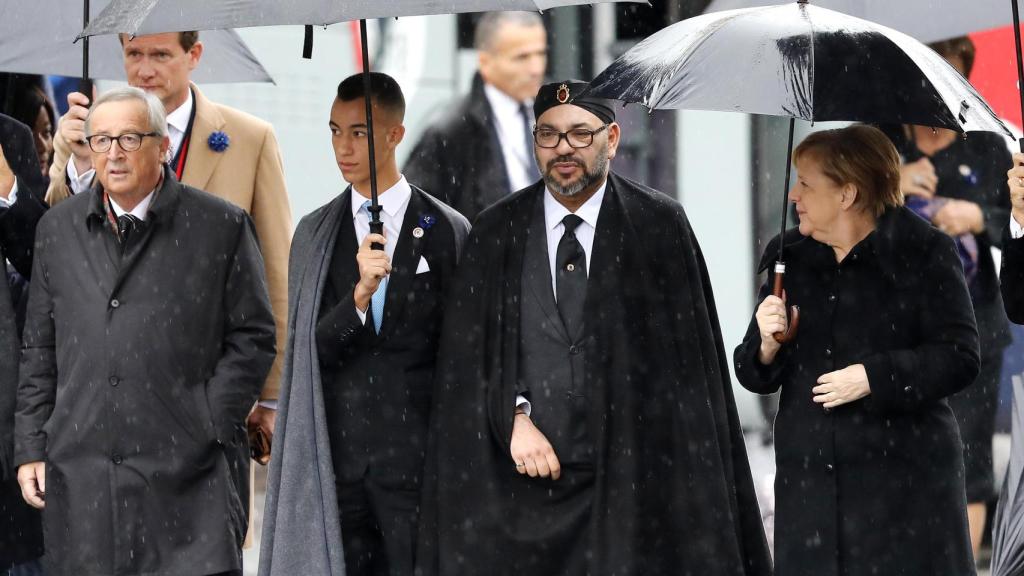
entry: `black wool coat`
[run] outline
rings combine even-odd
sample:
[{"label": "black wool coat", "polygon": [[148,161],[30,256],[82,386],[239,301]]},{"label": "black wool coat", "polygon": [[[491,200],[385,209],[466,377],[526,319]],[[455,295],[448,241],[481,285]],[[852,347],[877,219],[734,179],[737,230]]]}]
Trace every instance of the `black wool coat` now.
[{"label": "black wool coat", "polygon": [[1000,279],[1000,286],[1006,313],[1011,321],[1018,324],[1024,324],[1024,238],[1010,239],[1009,226],[1008,222],[1003,245]]},{"label": "black wool coat", "polygon": [[247,448],[244,419],[256,400],[275,355],[274,325],[266,289],[262,260],[251,220],[242,210],[201,191],[179,184],[166,169],[163,183],[149,210],[145,231],[132,238],[124,253],[107,219],[100,189],[77,195],[49,211],[39,223],[24,342],[16,420],[15,464],[46,461],[46,507],[43,515],[47,574],[80,576],[209,574],[241,569],[241,546],[247,523],[248,458],[238,458]]},{"label": "black wool coat", "polygon": [[[16,315],[7,279],[5,274],[0,280],[0,574],[11,566],[42,555],[42,537],[39,513],[24,502],[16,478],[16,470],[13,464],[14,438],[14,424],[20,343],[15,320]],[[0,114],[0,140],[6,161],[15,174],[19,191],[17,200],[11,207],[0,210],[0,263],[8,259],[25,279],[30,276],[32,253],[36,224],[46,209],[40,198],[43,190],[37,156],[30,129],[10,117]]]},{"label": "black wool coat", "polygon": [[[958,426],[944,398],[972,383],[979,369],[978,333],[961,265],[953,241],[905,208],[895,208],[878,218],[877,228],[837,265],[832,248],[792,230],[787,233],[785,286],[788,304],[800,305],[801,317],[797,338],[784,346],[772,364],[764,367],[757,358],[761,338],[754,318],[734,357],[737,378],[746,389],[765,395],[781,389],[780,405],[775,424],[776,476],[775,561],[778,576],[961,576],[975,573],[967,525],[963,464]],[[827,411],[811,400],[818,376],[859,363],[865,366],[872,393],[861,400]],[[778,237],[769,244],[761,264],[762,271],[776,258]],[[771,292],[767,284],[762,287],[759,302]]]},{"label": "black wool coat", "polygon": [[[520,366],[520,321],[525,247],[530,234],[546,234],[532,225],[536,206],[547,192],[540,182],[522,190],[485,211],[475,222],[446,305],[437,368],[432,437],[427,459],[417,564],[420,574],[446,576],[513,575],[529,564],[536,575],[563,575],[558,566],[570,555],[592,576],[768,576],[771,567],[735,405],[711,287],[701,252],[681,206],[669,197],[611,173],[596,226],[584,308],[588,341],[582,346],[586,407],[595,457],[591,498],[583,526],[570,549],[524,546],[540,528],[561,537],[579,527],[567,524],[556,508],[522,510],[514,495],[524,480],[516,471],[509,452]],[[541,487],[552,480],[535,479]]]},{"label": "black wool coat", "polygon": [[482,78],[476,74],[470,92],[440,119],[426,130],[410,154],[403,168],[406,177],[432,195],[440,199],[471,221],[483,210],[512,192],[501,146],[495,126],[494,114],[486,97]]}]

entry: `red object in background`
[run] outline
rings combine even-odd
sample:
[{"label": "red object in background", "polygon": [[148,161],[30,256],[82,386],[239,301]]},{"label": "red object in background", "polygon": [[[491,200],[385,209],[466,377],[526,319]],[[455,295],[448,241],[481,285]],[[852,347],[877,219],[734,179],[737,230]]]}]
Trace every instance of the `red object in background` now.
[{"label": "red object in background", "polygon": [[969,80],[988,103],[999,117],[1014,124],[1019,131],[1022,126],[1021,107],[1018,86],[1013,26],[1006,26],[972,34],[968,37],[975,43],[976,55],[974,66]]},{"label": "red object in background", "polygon": [[351,21],[348,23],[350,31],[350,36],[352,40],[352,46],[356,72],[359,73],[363,72],[363,66],[361,53],[362,49],[362,44],[360,30],[360,25],[359,21]]}]

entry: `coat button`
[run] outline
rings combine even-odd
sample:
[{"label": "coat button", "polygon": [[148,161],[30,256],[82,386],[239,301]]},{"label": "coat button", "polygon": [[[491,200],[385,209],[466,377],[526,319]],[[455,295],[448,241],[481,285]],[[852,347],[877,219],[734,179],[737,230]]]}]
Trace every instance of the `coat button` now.
[{"label": "coat button", "polygon": [[825,355],[827,358],[831,358],[833,353],[832,354],[832,349],[829,347],[828,346],[825,350]]},{"label": "coat button", "polygon": [[909,394],[910,393],[913,391],[913,387],[908,385],[903,389],[905,393]]},{"label": "coat button", "polygon": [[115,387],[119,385],[120,381],[120,379],[116,376],[111,376],[108,381],[110,385]]},{"label": "coat button", "polygon": [[110,306],[113,308],[117,308],[121,305],[120,304],[119,300],[115,298],[110,301]]},{"label": "coat button", "polygon": [[836,295],[834,294],[830,294],[828,297],[829,302],[835,302],[836,300]]},{"label": "coat button", "polygon": [[825,407],[824,410],[825,414],[831,414],[833,410],[832,408]]},{"label": "coat button", "polygon": [[834,472],[834,468],[833,464],[826,464],[825,468],[826,472],[830,473]]},{"label": "coat button", "polygon": [[116,454],[112,457],[112,461],[115,465],[119,465],[122,464],[123,460],[122,456],[118,454]]},{"label": "coat button", "polygon": [[572,355],[576,355],[582,352],[582,347],[574,345],[569,346],[569,353]]},{"label": "coat button", "polygon": [[378,349],[374,349],[372,352],[372,355],[376,357],[381,355],[381,351],[378,347]]}]

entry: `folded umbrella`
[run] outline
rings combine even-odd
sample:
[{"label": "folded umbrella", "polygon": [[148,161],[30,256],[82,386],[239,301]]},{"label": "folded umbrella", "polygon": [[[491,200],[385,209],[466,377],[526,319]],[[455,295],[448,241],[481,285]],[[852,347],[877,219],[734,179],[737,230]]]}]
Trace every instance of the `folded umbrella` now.
[{"label": "folded umbrella", "polygon": [[[918,124],[960,131],[989,131],[1011,134],[969,83],[939,55],[918,41],[901,32],[798,0],[790,4],[718,12],[687,19],[661,30],[627,51],[592,81],[591,95],[640,103],[651,109],[692,109],[740,112],[790,117],[789,151],[791,155],[794,120]],[[780,242],[774,290],[781,297],[784,268],[784,243]],[[787,169],[782,208],[782,231],[784,237],[791,159],[787,157]],[[799,312],[792,309],[791,329],[775,338],[783,343],[794,335]]]}]

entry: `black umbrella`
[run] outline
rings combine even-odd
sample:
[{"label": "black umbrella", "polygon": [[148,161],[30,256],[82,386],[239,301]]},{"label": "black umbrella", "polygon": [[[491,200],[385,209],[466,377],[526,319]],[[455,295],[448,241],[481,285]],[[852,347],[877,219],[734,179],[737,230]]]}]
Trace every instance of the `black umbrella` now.
[{"label": "black umbrella", "polygon": [[561,6],[617,2],[643,2],[647,0],[361,0],[353,2],[327,2],[315,0],[234,0],[230,2],[203,0],[112,0],[109,6],[85,28],[81,36],[121,33],[136,35],[171,31],[295,24],[306,25],[304,53],[308,56],[312,41],[312,25],[324,25],[360,19],[363,69],[367,96],[366,107],[369,156],[371,171],[371,232],[381,233],[383,225],[380,220],[375,162],[372,111],[369,97],[370,73],[365,20],[377,18],[490,11],[498,10],[539,11]]},{"label": "black umbrella", "polygon": [[[730,111],[790,117],[789,152],[782,208],[782,233],[786,224],[786,197],[789,187],[794,120],[905,123],[947,128],[961,132],[978,130],[1010,133],[968,82],[939,55],[904,33],[800,1],[788,4],[705,14],[676,23],[652,35],[618,58],[592,82],[590,92],[596,96],[640,103],[652,109],[692,109]],[[784,271],[784,244],[781,240],[775,270],[774,293],[781,297]],[[775,336],[782,343],[794,337],[799,317],[796,308],[791,310],[790,330]]]}]

